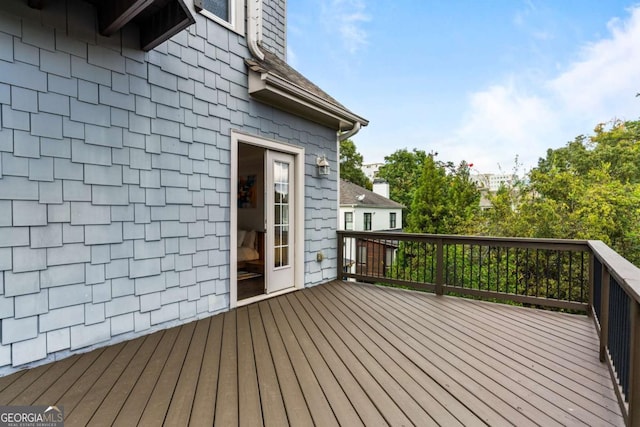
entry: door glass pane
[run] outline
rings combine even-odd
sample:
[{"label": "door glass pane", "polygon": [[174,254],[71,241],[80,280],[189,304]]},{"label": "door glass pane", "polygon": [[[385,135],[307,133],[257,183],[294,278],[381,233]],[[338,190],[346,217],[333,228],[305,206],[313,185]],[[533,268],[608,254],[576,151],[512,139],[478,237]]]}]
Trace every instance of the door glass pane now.
[{"label": "door glass pane", "polygon": [[280,267],[289,265],[289,237],[288,233],[289,225],[289,189],[290,177],[289,164],[283,162],[275,161],[273,165],[274,169],[274,244],[274,267]]}]

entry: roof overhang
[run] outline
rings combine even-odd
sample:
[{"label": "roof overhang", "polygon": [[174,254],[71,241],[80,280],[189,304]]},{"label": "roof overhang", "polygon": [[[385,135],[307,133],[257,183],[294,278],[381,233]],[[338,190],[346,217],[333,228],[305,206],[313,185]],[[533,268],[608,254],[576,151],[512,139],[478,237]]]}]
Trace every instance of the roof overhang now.
[{"label": "roof overhang", "polygon": [[[97,10],[99,31],[102,36],[112,36],[130,22],[136,23],[140,30],[140,44],[142,50],[149,51],[194,23],[195,20],[183,0],[84,0],[95,6]],[[27,0],[30,7],[40,9],[44,7],[43,0]]]},{"label": "roof overhang", "polygon": [[365,127],[369,122],[365,119],[353,113],[341,106],[334,104],[290,81],[273,73],[266,71],[249,67],[249,94],[256,99],[280,109],[305,118],[340,131],[352,130],[357,123]]}]

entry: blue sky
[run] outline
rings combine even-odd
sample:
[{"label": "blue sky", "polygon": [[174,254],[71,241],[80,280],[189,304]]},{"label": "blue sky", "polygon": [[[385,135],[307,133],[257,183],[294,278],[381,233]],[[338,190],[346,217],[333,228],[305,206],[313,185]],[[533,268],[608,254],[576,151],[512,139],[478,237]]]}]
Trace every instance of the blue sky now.
[{"label": "blue sky", "polygon": [[472,162],[478,172],[511,172],[517,155],[523,172],[536,165],[548,148],[558,148],[579,134],[590,134],[596,124],[617,118],[635,120],[640,117],[640,99],[634,96],[640,89],[640,3],[618,0],[455,0],[289,0],[287,12],[288,37],[287,52],[289,63],[354,112],[370,120],[370,124],[353,138],[366,163],[383,161],[385,156],[400,148],[415,148],[438,152],[440,160]]}]

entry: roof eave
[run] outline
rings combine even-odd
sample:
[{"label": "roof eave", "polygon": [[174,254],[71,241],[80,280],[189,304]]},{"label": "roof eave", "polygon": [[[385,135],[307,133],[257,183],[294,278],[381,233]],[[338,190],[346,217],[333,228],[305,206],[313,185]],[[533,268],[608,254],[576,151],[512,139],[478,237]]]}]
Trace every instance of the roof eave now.
[{"label": "roof eave", "polygon": [[343,204],[341,202],[340,207],[365,208],[386,209],[404,209],[404,205],[396,206],[379,205],[357,204],[351,204],[347,203]]},{"label": "roof eave", "polygon": [[259,100],[266,103],[340,131],[350,130],[358,123],[365,127],[369,121],[341,107],[327,101],[307,90],[273,73],[256,71],[249,68],[249,94]]}]

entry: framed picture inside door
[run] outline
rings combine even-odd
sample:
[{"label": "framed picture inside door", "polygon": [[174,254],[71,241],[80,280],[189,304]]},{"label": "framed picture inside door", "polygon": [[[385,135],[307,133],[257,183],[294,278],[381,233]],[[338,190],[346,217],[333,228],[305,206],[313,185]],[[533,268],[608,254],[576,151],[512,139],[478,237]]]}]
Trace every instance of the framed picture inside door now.
[{"label": "framed picture inside door", "polygon": [[238,179],[238,189],[237,198],[238,208],[257,208],[257,175],[247,175],[245,176],[240,176]]}]

